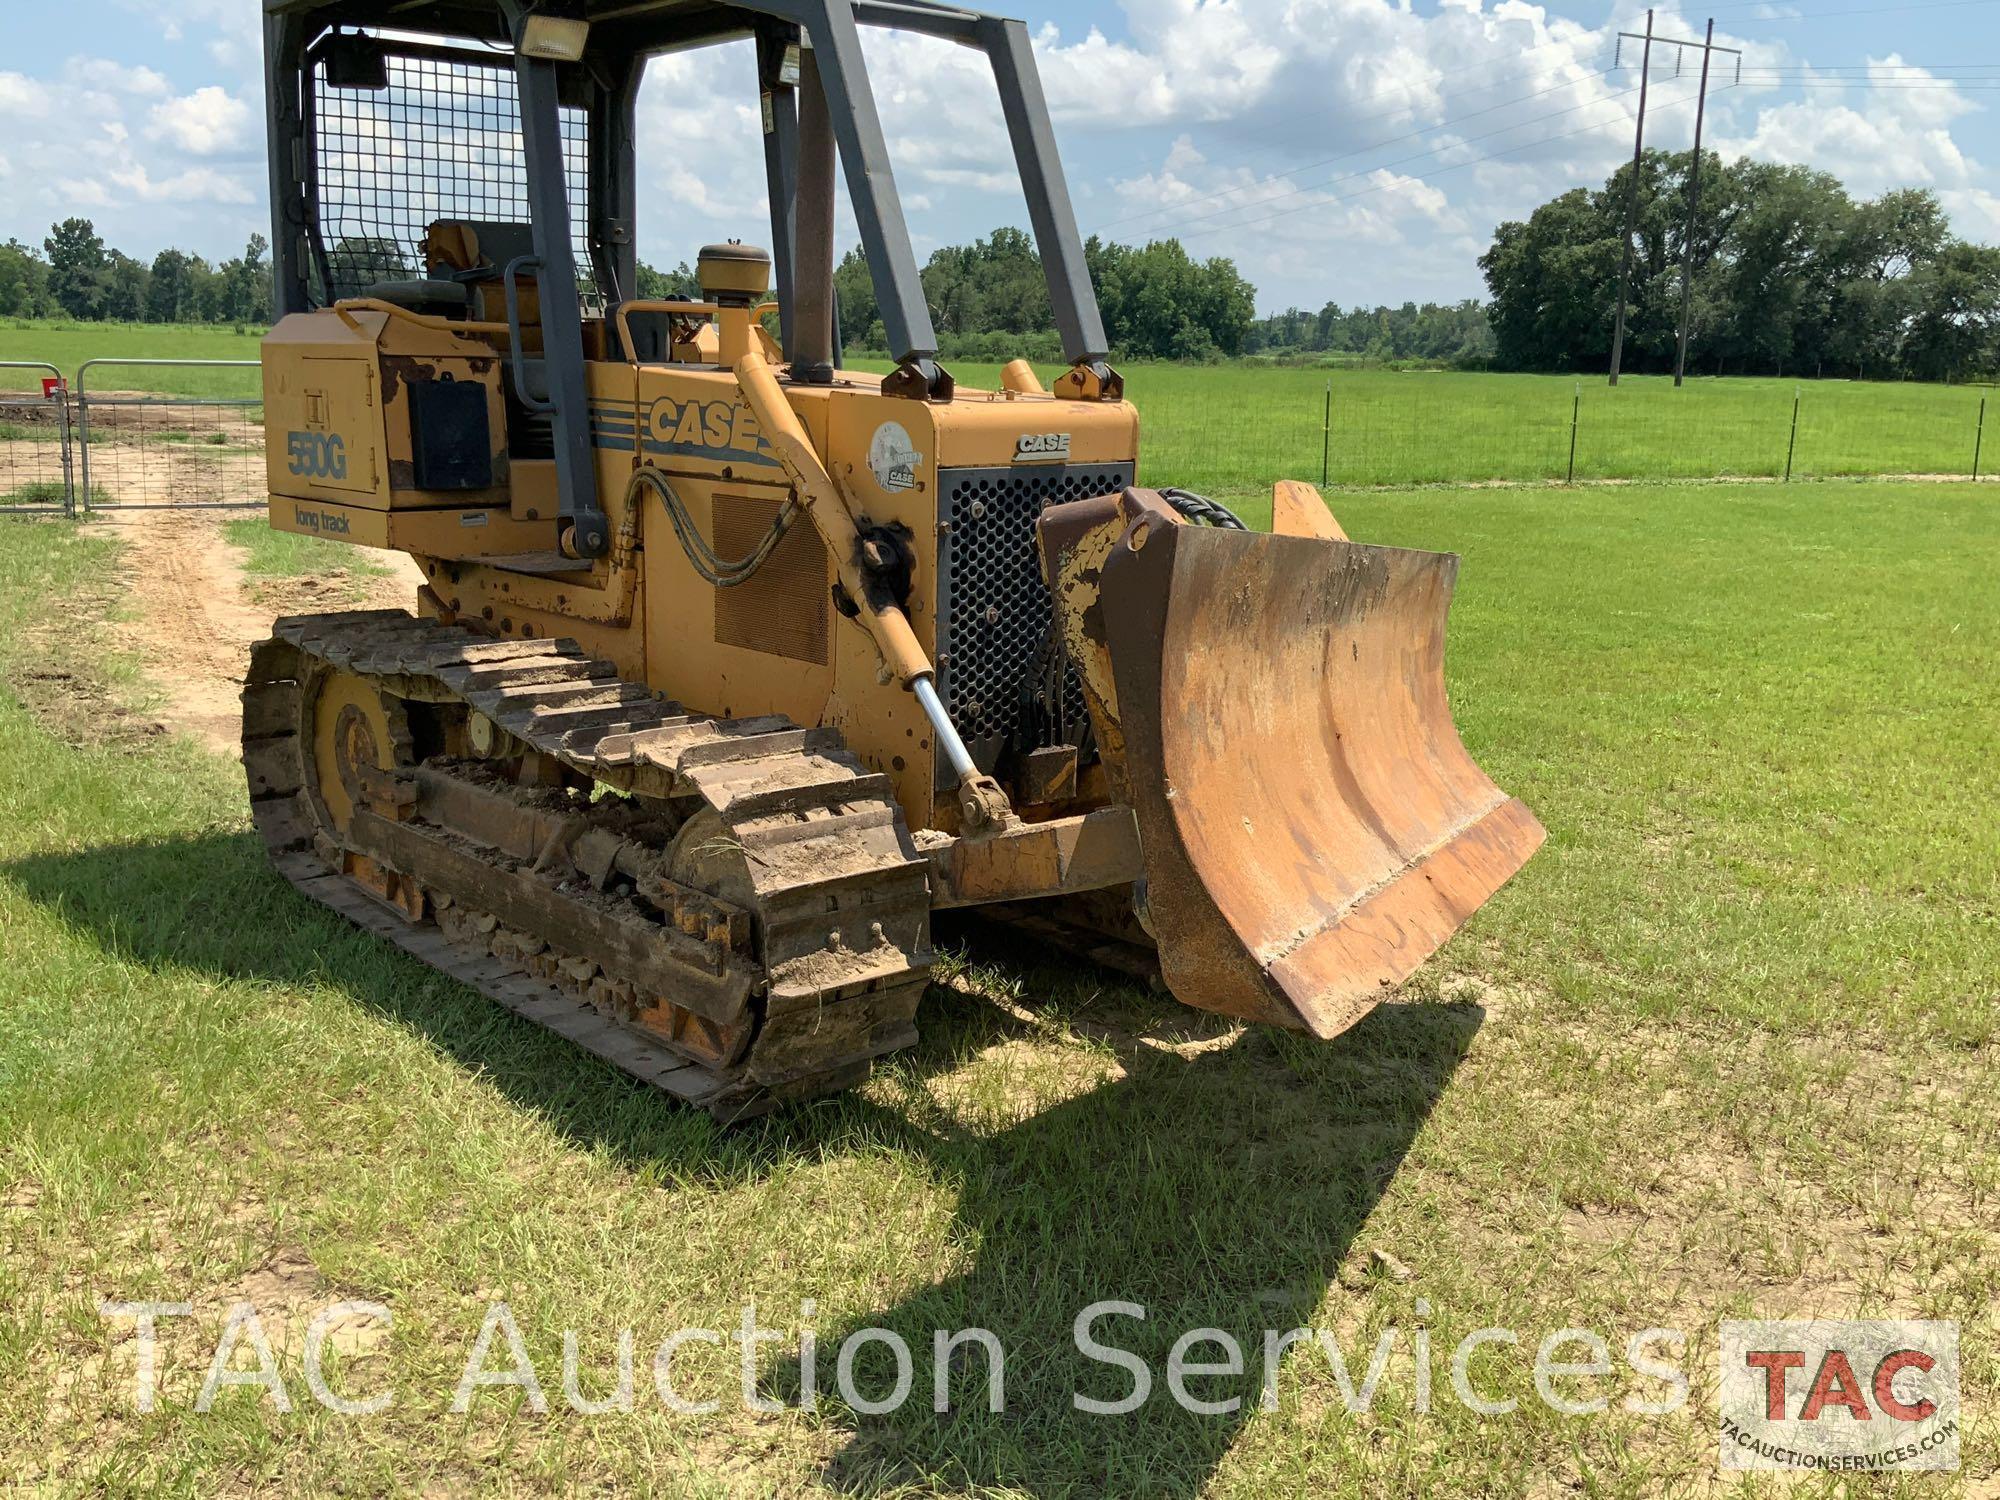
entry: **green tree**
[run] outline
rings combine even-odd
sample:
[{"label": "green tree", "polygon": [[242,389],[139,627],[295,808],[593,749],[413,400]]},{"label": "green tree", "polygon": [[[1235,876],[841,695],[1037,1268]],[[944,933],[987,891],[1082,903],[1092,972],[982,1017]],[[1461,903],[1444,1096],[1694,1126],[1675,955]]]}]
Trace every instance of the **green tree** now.
[{"label": "green tree", "polygon": [[663,272],[641,261],[636,266],[636,294],[638,298],[648,300],[678,299],[699,300],[701,295],[698,279],[694,270],[685,260],[669,272]]},{"label": "green tree", "polygon": [[50,292],[58,306],[71,317],[81,320],[98,320],[104,316],[106,257],[103,242],[88,219],[72,217],[54,226],[43,245],[48,257]]},{"label": "green tree", "polygon": [[147,313],[150,272],[146,264],[113,249],[108,254],[103,275],[103,316],[111,321],[134,322],[143,320]]},{"label": "green tree", "polygon": [[968,245],[944,247],[933,254],[922,271],[922,283],[938,333],[970,334],[993,332],[1020,334],[1053,328],[1053,319],[1044,275],[1032,239],[1019,228],[1003,227]]},{"label": "green tree", "polygon": [[264,235],[252,233],[243,256],[225,263],[218,269],[222,284],[220,295],[222,322],[254,323],[268,320],[272,306],[271,273],[263,258],[269,247]]},{"label": "green tree", "polygon": [[189,320],[193,314],[193,279],[190,257],[180,250],[169,248],[159,252],[152,263],[146,315],[149,320],[162,323],[175,323]]},{"label": "green tree", "polygon": [[55,308],[48,282],[49,266],[34,249],[10,238],[0,249],[0,316],[21,317],[39,317],[48,315]]},{"label": "green tree", "polygon": [[1904,361],[1910,373],[1924,379],[1951,380],[2000,368],[2000,248],[1958,243],[1946,246],[1935,258],[1919,266],[1912,276],[1911,315],[1907,327]]},{"label": "green tree", "polygon": [[881,323],[870,270],[860,246],[854,246],[841,258],[834,271],[834,288],[842,346],[846,348],[882,349],[887,341]]},{"label": "green tree", "polygon": [[[1705,153],[1701,213],[1692,250],[1691,327],[1696,359],[1705,368],[1766,372],[1912,373],[1971,369],[1982,356],[1978,258],[1960,255],[1935,196],[1917,189],[1900,189],[1873,200],[1855,200],[1832,174],[1802,166],[1721,159]],[[1526,220],[1501,224],[1480,263],[1491,295],[1492,330],[1498,362],[1520,368],[1605,368],[1608,358],[1625,221],[1635,181],[1628,163],[1599,192],[1576,188],[1537,208]],[[1629,370],[1671,368],[1679,324],[1690,153],[1648,152],[1640,163],[1624,362]]]},{"label": "green tree", "polygon": [[[1199,359],[1241,353],[1248,345],[1254,320],[1254,289],[1226,258],[1195,262],[1175,240],[1134,247],[1092,239],[1084,246],[1108,337],[1115,352],[1141,357]],[[921,272],[925,296],[942,343],[975,358],[1054,357],[1059,351],[1044,273],[1031,238],[1019,228],[1003,227],[968,245],[946,247],[934,253]],[[855,247],[836,266],[835,283],[843,341],[848,348],[882,349],[884,334],[867,261]]]},{"label": "green tree", "polygon": [[1086,242],[1085,251],[1109,339],[1115,349],[1142,357],[1196,359],[1243,353],[1254,318],[1254,288],[1238,274],[1232,261],[1222,257],[1196,263],[1177,240],[1157,241],[1138,248],[1092,238]]},{"label": "green tree", "polygon": [[[421,268],[413,264],[399,241],[383,236],[344,236],[329,247],[326,258],[330,293],[335,297],[358,295],[373,283],[408,279],[421,274]],[[226,321],[227,313],[204,313],[205,320]],[[220,306],[226,310],[229,300],[226,289],[220,296]]]},{"label": "green tree", "polygon": [[1490,316],[1500,357],[1511,365],[1534,368],[1567,368],[1608,357],[1612,306],[1619,255],[1616,232],[1589,191],[1577,187],[1535,210],[1527,221],[1502,223],[1480,264],[1492,296]]}]

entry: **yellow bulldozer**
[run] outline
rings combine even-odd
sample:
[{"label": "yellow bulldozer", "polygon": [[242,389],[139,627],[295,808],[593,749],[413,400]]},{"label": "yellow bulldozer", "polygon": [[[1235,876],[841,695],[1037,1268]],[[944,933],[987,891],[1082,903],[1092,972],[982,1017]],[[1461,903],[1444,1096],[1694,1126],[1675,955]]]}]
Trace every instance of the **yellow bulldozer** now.
[{"label": "yellow bulldozer", "polygon": [[[938,909],[978,908],[1105,964],[1150,971],[1187,1005],[1333,1038],[1432,953],[1540,844],[1542,828],[1464,752],[1446,705],[1442,656],[1455,557],[1351,543],[1309,486],[1277,485],[1272,535],[1183,490],[1136,488],[1140,422],[1113,368],[1023,24],[923,0],[263,0],[277,321],[262,350],[273,527],[411,555],[424,575],[411,609],[285,617],[250,654],[242,746],[255,822],[278,870],[310,897],[649,1083],[729,1120],[857,1084],[879,1056],[913,1044]],[[897,28],[967,47],[990,62],[1067,362],[1050,389],[1020,360],[989,391],[959,388],[942,365],[860,45],[861,27]],[[698,290],[639,295],[637,101],[647,58],[726,42],[753,56],[773,252],[731,240],[699,251]],[[843,363],[834,293],[836,191],[843,181],[895,368],[870,374]]]}]

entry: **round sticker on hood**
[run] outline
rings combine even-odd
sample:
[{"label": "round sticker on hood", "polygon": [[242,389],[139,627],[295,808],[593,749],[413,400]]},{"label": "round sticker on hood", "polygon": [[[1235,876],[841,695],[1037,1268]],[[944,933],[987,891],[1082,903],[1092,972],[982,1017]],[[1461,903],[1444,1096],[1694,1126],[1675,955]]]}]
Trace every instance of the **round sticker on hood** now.
[{"label": "round sticker on hood", "polygon": [[923,464],[923,455],[917,451],[907,430],[900,423],[889,421],[879,426],[873,435],[868,452],[869,466],[880,486],[887,492],[909,491],[916,486],[918,468]]}]

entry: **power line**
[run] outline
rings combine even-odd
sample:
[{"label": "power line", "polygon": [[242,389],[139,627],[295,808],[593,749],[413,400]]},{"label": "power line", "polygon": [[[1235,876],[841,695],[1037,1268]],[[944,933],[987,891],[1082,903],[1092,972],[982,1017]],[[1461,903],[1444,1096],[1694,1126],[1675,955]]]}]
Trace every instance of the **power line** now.
[{"label": "power line", "polygon": [[[1718,13],[1754,9],[1796,8],[1794,0],[1725,0],[1707,8]],[[1941,8],[1954,8],[1983,3],[1994,3],[1994,0],[1917,0],[1917,3],[1883,8],[1887,10],[1921,10]],[[1802,9],[1799,14],[1788,16],[1762,16],[1749,18],[1758,21],[1814,19],[1824,16],[1853,13],[1870,13],[1874,12],[1822,11]]]},{"label": "power line", "polygon": [[[1406,182],[1428,182],[1439,176],[1496,160],[1541,146],[1603,130],[1613,121],[1599,121],[1501,149],[1473,159],[1421,173],[1404,174],[1393,182],[1381,183],[1349,193],[1281,210],[1258,219],[1218,226],[1177,238],[1196,239],[1254,227],[1315,208],[1329,207],[1383,191]],[[1656,114],[1691,102],[1695,95],[1688,95],[1650,108]]]},{"label": "power line", "polygon": [[[1328,157],[1290,168],[1288,172],[1308,171],[1345,159],[1432,134],[1486,114],[1518,105],[1560,90],[1591,81],[1604,74],[1589,74],[1581,79],[1565,82],[1491,106]],[[1098,227],[1102,229],[1172,211],[1168,208],[1155,207],[1101,223]],[[1222,189],[1196,198],[1177,202],[1175,208],[1227,195],[1237,189]],[[1211,158],[1204,156],[1204,165],[1222,165],[1233,158]],[[1264,180],[1270,182],[1278,181],[1277,174],[1268,174]]]},{"label": "power line", "polygon": [[1947,64],[1869,63],[1844,65],[1803,63],[1793,64],[1769,64],[1746,68],[1746,73],[1843,73],[1910,72],[1982,71],[2000,69],[2000,62]]},{"label": "power line", "polygon": [[1889,82],[1873,83],[1858,80],[1817,82],[1805,80],[1784,83],[1783,87],[1802,89],[1859,89],[1869,91],[1935,91],[1952,90],[1962,92],[1990,91],[2000,85],[2000,78],[1963,81],[1941,81],[1930,84]]},{"label": "power line", "polygon": [[[1695,234],[1697,226],[1702,162],[1702,137],[1715,24],[1712,16],[1707,19],[1690,163],[1688,215],[1683,244],[1681,299],[1674,380],[1677,389],[1683,385],[1691,322],[1691,300]],[[1738,78],[1742,74],[1738,53]]]},{"label": "power line", "polygon": [[[1995,4],[2000,0],[1924,0],[1924,3],[1812,12],[1789,15],[1760,16],[1753,18],[1761,24],[1774,24],[1858,15],[1887,14],[1902,14],[1907,12]],[[1774,5],[1778,0],[1754,0],[1758,5]]]},{"label": "power line", "polygon": [[[1551,43],[1503,59],[1495,58],[1453,69],[1441,70],[1432,80],[1381,91],[1346,103],[1336,109],[1318,111],[1293,119],[1284,130],[1262,132],[1246,148],[1218,156],[1204,154],[1204,160],[1213,166],[1242,160],[1279,147],[1296,137],[1308,121],[1326,121],[1401,96],[1433,91],[1437,81],[1455,74],[1493,66],[1498,62],[1569,44]],[[1527,72],[1468,86],[1461,92],[1472,95],[1543,77],[1543,72]],[[1524,97],[1531,98],[1601,76],[1602,70],[1579,75]]]},{"label": "power line", "polygon": [[[1632,237],[1636,221],[1647,97],[1646,86],[1649,80],[1651,54],[1655,39],[1655,10],[1648,8],[1646,15],[1641,66],[1641,88],[1636,117],[1632,180],[1621,243],[1621,257],[1615,322],[1609,370],[1609,384],[1615,387],[1619,379],[1627,315],[1628,289],[1632,258]],[[1620,32],[1617,39],[1620,47],[1627,34]],[[1704,67],[1703,86],[1705,91],[1707,73]]]},{"label": "power line", "polygon": [[[1206,214],[1189,219],[1180,215],[1183,208],[1246,191],[1252,191],[1261,186],[1273,186],[1283,179],[1272,174],[1259,181],[1240,188],[1226,188],[1131,215],[1123,219],[1107,221],[1100,229],[1137,219],[1165,216],[1173,218],[1176,223],[1200,222],[1242,209],[1260,207],[1267,203],[1281,201],[1300,192],[1310,191],[1377,170],[1434,155],[1441,151],[1478,142],[1517,128],[1570,114],[1593,105],[1624,97],[1636,91],[1636,87],[1560,110],[1518,121],[1478,136],[1451,142],[1353,173],[1342,174],[1324,181],[1247,202],[1230,204]],[[1451,126],[1493,110],[1479,111],[1392,139],[1366,146],[1293,169],[1290,172],[1308,171],[1316,167],[1370,152],[1404,141],[1434,134]],[[1539,95],[1531,95],[1519,100],[1509,101],[1509,105],[1522,103]],[[1508,106],[1494,106],[1495,109]]]}]

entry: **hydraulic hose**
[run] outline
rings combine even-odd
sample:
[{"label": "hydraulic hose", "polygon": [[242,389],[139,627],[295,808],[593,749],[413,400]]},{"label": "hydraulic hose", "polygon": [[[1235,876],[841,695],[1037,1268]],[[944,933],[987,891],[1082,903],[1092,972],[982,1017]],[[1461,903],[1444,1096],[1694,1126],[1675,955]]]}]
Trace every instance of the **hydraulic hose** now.
[{"label": "hydraulic hose", "polygon": [[738,560],[725,560],[714,551],[663,474],[649,466],[635,470],[627,495],[628,505],[635,501],[641,488],[651,488],[661,501],[683,550],[696,572],[715,588],[731,588],[747,582],[768,559],[785,534],[798,510],[797,497],[787,497],[769,530],[748,555]]}]

